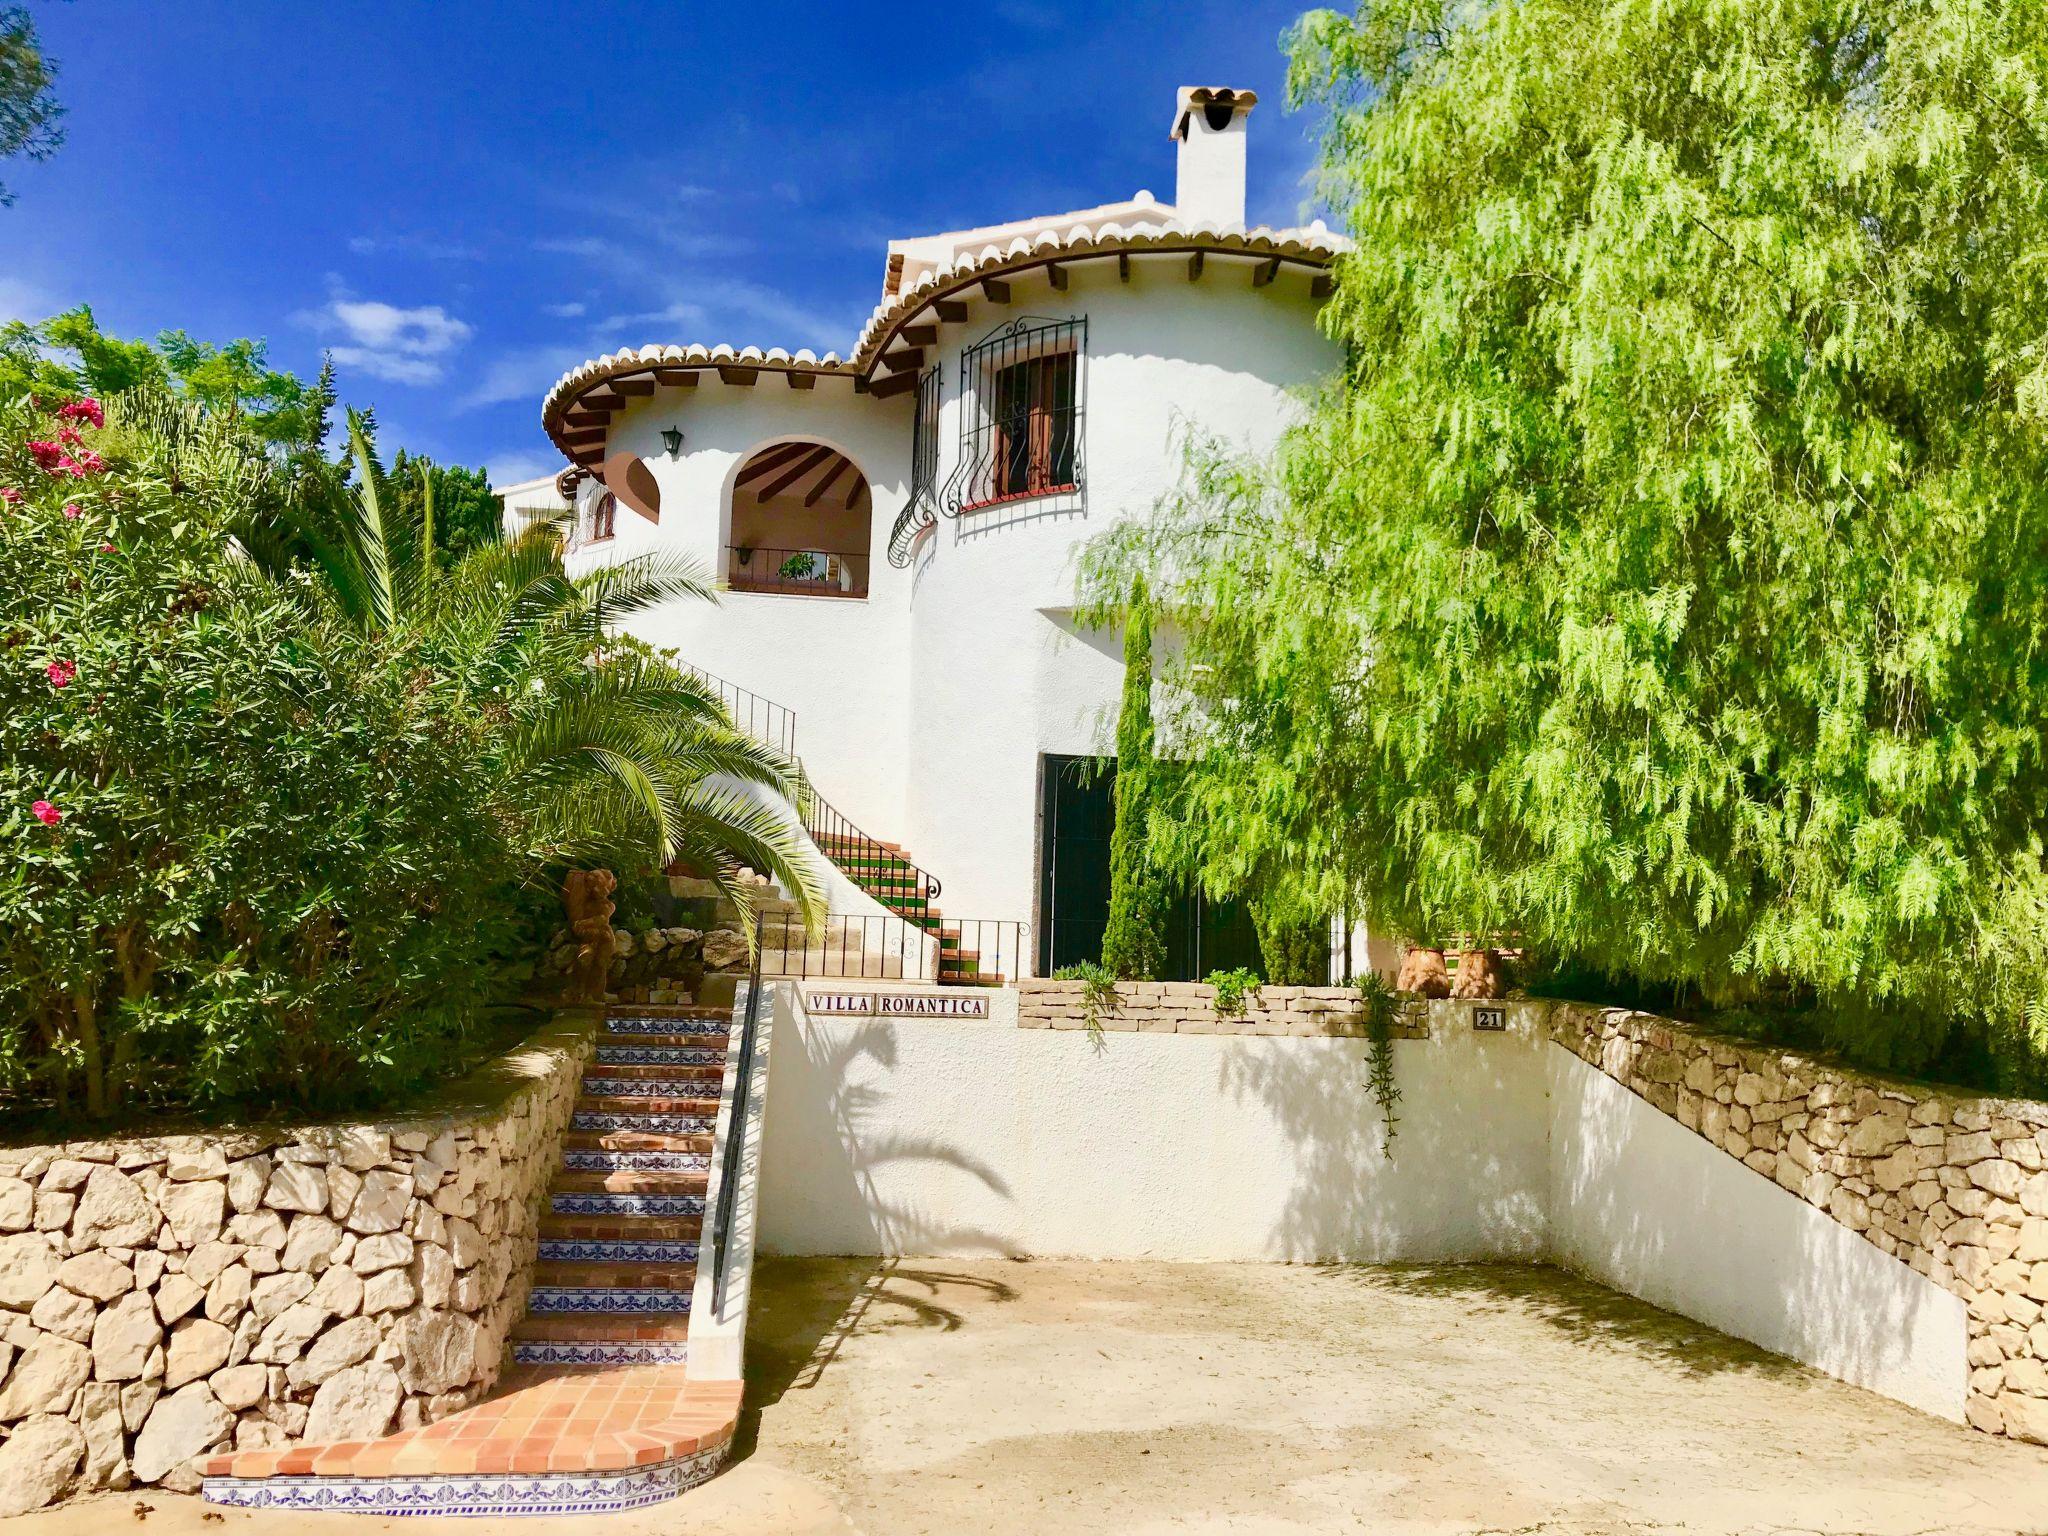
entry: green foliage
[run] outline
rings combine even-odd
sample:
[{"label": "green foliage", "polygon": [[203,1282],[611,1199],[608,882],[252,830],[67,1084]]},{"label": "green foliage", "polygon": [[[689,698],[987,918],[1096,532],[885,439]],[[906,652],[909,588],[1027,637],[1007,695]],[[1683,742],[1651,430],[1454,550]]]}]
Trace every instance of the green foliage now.
[{"label": "green foliage", "polygon": [[1102,1020],[1117,1011],[1117,975],[1104,965],[1086,960],[1054,969],[1051,980],[1077,980],[1084,984],[1082,994],[1082,1012],[1085,1026],[1092,1034],[1101,1035],[1103,1027]]},{"label": "green foliage", "polygon": [[1197,443],[1186,495],[1094,552],[1092,593],[1108,601],[1141,569],[1190,634],[1177,681],[1192,701],[1165,739],[1192,764],[1171,818],[1221,884],[1230,864],[1292,866],[1312,908],[1360,911],[1386,931],[1502,934],[1559,963],[1699,990],[1716,1003],[1778,998],[1812,1003],[1830,1043],[1871,1064],[1922,1068],[1979,1028],[2024,1047],[2048,1013],[2048,893],[2037,817],[2048,796],[2048,358],[2039,317],[2048,311],[2048,32],[2031,9],[1972,0],[1530,1],[1367,0],[1354,17],[1314,13],[1294,37],[1293,92],[1330,112],[1320,179],[1356,239],[1323,320],[1349,362],[1274,459],[1247,463]]},{"label": "green foliage", "polygon": [[437,490],[413,503],[396,494],[372,450],[363,419],[351,413],[348,433],[355,478],[346,525],[334,541],[286,507],[258,550],[312,548],[318,583],[268,553],[257,556],[284,590],[299,592],[314,617],[331,612],[352,632],[414,657],[420,685],[446,697],[451,708],[488,719],[471,792],[498,817],[530,866],[683,862],[711,879],[746,913],[759,890],[744,872],[769,874],[814,917],[822,908],[822,886],[787,807],[793,765],[735,729],[714,689],[698,676],[645,647],[615,641],[609,631],[622,619],[678,597],[710,600],[709,584],[691,562],[652,554],[571,578],[563,568],[563,528],[543,519],[512,541],[480,545],[444,569],[431,534],[442,504]]},{"label": "green foliage", "polygon": [[1117,730],[1117,774],[1111,848],[1111,890],[1102,954],[1103,965],[1122,980],[1156,979],[1163,966],[1167,903],[1162,878],[1148,848],[1154,793],[1151,613],[1144,584],[1141,577],[1132,581],[1124,614],[1124,680]]},{"label": "green foliage", "polygon": [[1367,971],[1357,982],[1365,1017],[1369,1045],[1368,1064],[1368,1085],[1382,1116],[1382,1149],[1390,1158],[1398,1124],[1396,1109],[1401,1093],[1393,1072],[1392,1029],[1398,1015],[1399,999],[1389,983],[1377,971]]},{"label": "green foliage", "polygon": [[447,567],[471,552],[501,542],[503,506],[483,470],[456,465],[442,465],[423,455],[409,455],[403,448],[394,455],[386,480],[400,516],[409,522],[423,523],[428,485],[432,487],[435,528],[433,543],[437,565]]},{"label": "green foliage", "polygon": [[[55,64],[43,54],[32,18],[24,5],[0,5],[0,160],[18,154],[37,160],[47,158],[62,142],[63,132],[58,123],[64,112],[52,93]],[[0,207],[12,204],[13,194],[0,184]]]},{"label": "green foliage", "polygon": [[41,1100],[96,1116],[243,1102],[269,1106],[352,1100],[416,1080],[449,1059],[502,979],[518,870],[490,812],[470,791],[482,733],[411,685],[412,660],[307,629],[295,607],[228,553],[227,526],[275,492],[275,466],[230,423],[161,396],[83,436],[73,453],[104,452],[108,469],[74,478],[47,473],[24,444],[55,440],[60,423],[17,407],[0,411],[0,483],[23,496],[0,510],[0,1056],[0,1097]]},{"label": "green foliage", "polygon": [[1261,979],[1257,973],[1245,968],[1213,971],[1205,980],[1214,990],[1214,1010],[1218,1017],[1240,1017],[1244,1015],[1248,998],[1255,1001],[1261,985]]},{"label": "green foliage", "polygon": [[164,330],[154,343],[111,336],[101,330],[90,306],[81,305],[37,324],[14,320],[0,327],[0,402],[32,394],[51,400],[90,395],[104,399],[132,390],[158,386],[217,414],[239,418],[260,440],[284,450],[316,449],[326,429],[326,413],[332,403],[331,380],[326,374],[313,386],[268,365],[265,343],[242,338],[219,347],[195,340],[181,330]]}]

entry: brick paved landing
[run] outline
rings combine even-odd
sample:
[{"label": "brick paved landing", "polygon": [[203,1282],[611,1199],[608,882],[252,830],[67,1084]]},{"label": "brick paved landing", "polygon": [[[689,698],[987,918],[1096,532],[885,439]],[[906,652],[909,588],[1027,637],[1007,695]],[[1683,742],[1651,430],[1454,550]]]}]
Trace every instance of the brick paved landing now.
[{"label": "brick paved landing", "polygon": [[512,1366],[489,1399],[439,1422],[377,1438],[228,1454],[207,1462],[203,1488],[209,1501],[250,1507],[408,1514],[498,1515],[593,1513],[630,1509],[672,1496],[715,1472],[727,1456],[740,1402],[741,1383],[686,1381],[687,1322],[729,1020],[721,1009],[635,1007],[608,1018],[598,1055],[586,1069],[575,1122],[549,1195],[527,1314],[513,1331]]}]

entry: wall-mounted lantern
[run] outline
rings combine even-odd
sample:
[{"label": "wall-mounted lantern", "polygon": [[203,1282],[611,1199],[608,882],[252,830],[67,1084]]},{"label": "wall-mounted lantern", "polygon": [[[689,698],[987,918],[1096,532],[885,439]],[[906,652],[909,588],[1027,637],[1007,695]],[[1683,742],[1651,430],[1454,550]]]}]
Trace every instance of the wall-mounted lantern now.
[{"label": "wall-mounted lantern", "polygon": [[661,431],[660,435],[668,456],[672,459],[679,453],[684,437],[680,429],[669,427]]}]

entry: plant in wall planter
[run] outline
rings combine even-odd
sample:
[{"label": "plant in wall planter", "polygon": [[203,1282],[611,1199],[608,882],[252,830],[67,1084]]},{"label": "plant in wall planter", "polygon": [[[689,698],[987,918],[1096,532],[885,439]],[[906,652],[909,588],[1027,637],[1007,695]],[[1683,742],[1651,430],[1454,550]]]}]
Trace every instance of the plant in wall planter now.
[{"label": "plant in wall planter", "polygon": [[1081,1008],[1084,1024],[1090,1033],[1099,1036],[1102,1032],[1102,1019],[1117,1012],[1117,980],[1113,972],[1097,962],[1084,961],[1055,969],[1050,979],[1079,981],[1083,983]]},{"label": "plant in wall planter", "polygon": [[1398,1121],[1396,1106],[1401,1095],[1393,1073],[1392,1030],[1400,1007],[1398,994],[1378,972],[1368,971],[1357,982],[1363,1009],[1368,1041],[1368,1084],[1383,1118],[1382,1150],[1390,1159]]},{"label": "plant in wall planter", "polygon": [[1213,1009],[1219,1018],[1244,1017],[1248,1003],[1256,1004],[1261,984],[1258,974],[1246,968],[1214,971],[1205,980],[1214,990]]},{"label": "plant in wall planter", "polygon": [[1451,986],[1442,948],[1411,945],[1405,951],[1394,990],[1427,998],[1445,998],[1451,995]]}]

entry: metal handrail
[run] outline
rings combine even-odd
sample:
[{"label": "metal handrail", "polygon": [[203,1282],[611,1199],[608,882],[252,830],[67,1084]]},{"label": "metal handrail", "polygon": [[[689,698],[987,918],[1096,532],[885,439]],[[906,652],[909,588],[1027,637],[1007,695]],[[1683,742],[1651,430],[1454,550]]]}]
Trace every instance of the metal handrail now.
[{"label": "metal handrail", "polygon": [[1015,919],[943,918],[928,928],[901,917],[834,913],[824,917],[822,929],[809,927],[798,913],[783,913],[764,916],[759,937],[767,971],[784,977],[925,982],[955,985],[1000,985],[1029,973],[1029,924]]},{"label": "metal handrail", "polygon": [[923,900],[927,905],[941,894],[941,881],[900,853],[864,831],[819,795],[799,760],[796,773],[797,807],[804,827],[827,858],[865,890],[867,886],[827,844],[828,840],[846,852],[848,844],[860,863],[888,870],[892,877],[887,884],[893,887],[908,887],[908,894]]},{"label": "metal handrail", "polygon": [[794,710],[696,666],[678,659],[678,664],[720,695],[736,728],[757,741],[778,751],[786,758],[795,759],[796,714]]},{"label": "metal handrail", "polygon": [[762,991],[760,927],[757,918],[746,1005],[742,1017],[733,1101],[721,1167],[721,1181],[713,1228],[713,1309],[715,1316],[723,1317],[729,1246],[739,1180],[743,1170],[750,1088]]}]

